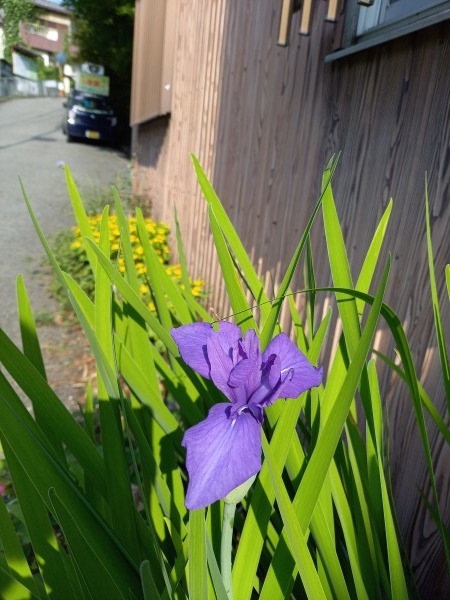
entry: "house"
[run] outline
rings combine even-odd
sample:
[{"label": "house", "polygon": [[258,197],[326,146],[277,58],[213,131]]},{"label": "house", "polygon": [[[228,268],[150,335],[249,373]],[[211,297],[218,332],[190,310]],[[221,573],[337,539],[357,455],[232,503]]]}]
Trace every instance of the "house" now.
[{"label": "house", "polygon": [[[426,171],[431,205],[433,242],[446,338],[450,340],[450,307],[444,283],[444,267],[450,258],[450,2],[433,0],[375,0],[317,1],[271,0],[247,2],[236,0],[137,0],[136,9],[131,118],[136,190],[151,202],[154,217],[172,223],[176,205],[191,273],[207,280],[213,292],[209,302],[219,314],[228,314],[204,204],[188,153],[196,153],[267,286],[277,286],[318,197],[322,170],[333,153],[343,151],[332,185],[353,271],[356,276],[378,221],[391,197],[395,200],[385,244],[393,261],[387,300],[403,321],[423,383],[441,414],[446,411],[445,396],[440,375],[428,279],[425,230],[424,183]],[[401,383],[385,371],[382,380],[391,437],[391,475],[400,528],[421,595],[425,598],[450,598],[450,580],[436,527],[418,491],[429,497],[430,488],[410,400]],[[435,428],[430,426],[429,433],[442,503],[441,509],[447,524],[450,516],[449,472],[450,454]],[[324,240],[316,236],[312,239],[317,281],[324,286],[330,281],[323,251]],[[380,331],[378,341],[383,348],[385,332]]]},{"label": "house", "polygon": [[70,10],[61,5],[49,0],[34,0],[35,18],[30,22],[20,23],[20,34],[25,46],[39,53],[42,57],[46,66],[59,60],[63,60],[62,56],[74,51],[77,49],[71,44],[72,32],[72,22]]},{"label": "house", "polygon": [[[12,51],[12,66],[14,77],[8,79],[8,87],[4,80],[0,89],[0,95],[20,94],[31,95],[58,93],[57,86],[59,81],[64,81],[64,86],[68,92],[70,88],[70,78],[73,74],[70,62],[71,57],[77,54],[78,48],[72,44],[72,23],[71,12],[66,8],[55,2],[48,0],[33,0],[33,18],[28,21],[19,23],[19,34],[22,42],[15,45]],[[44,66],[58,68],[49,73],[48,80],[45,85],[42,81],[38,81],[38,59],[42,59]],[[3,14],[0,14],[0,58],[4,59],[5,53],[3,34]]]}]

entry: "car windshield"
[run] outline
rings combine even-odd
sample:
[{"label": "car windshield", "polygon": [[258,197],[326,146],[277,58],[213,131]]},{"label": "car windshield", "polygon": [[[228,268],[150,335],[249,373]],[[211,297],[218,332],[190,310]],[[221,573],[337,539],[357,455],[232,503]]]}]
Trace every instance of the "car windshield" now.
[{"label": "car windshield", "polygon": [[75,96],[72,103],[87,110],[106,111],[110,111],[112,110],[109,104],[106,99],[94,97],[82,96]]}]

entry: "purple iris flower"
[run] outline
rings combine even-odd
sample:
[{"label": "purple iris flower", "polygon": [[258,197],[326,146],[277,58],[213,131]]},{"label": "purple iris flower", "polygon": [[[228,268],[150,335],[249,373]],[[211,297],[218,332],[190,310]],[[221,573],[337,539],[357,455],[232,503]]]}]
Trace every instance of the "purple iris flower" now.
[{"label": "purple iris flower", "polygon": [[259,340],[254,330],[249,330],[243,338],[239,326],[226,322],[220,322],[219,331],[215,331],[210,323],[189,324],[170,330],[182,358],[191,368],[204,377],[211,380],[230,402],[216,404],[210,409],[207,418],[186,431],[182,443],[187,450],[186,464],[189,476],[189,482],[186,499],[186,507],[191,510],[201,508],[227,496],[230,492],[256,474],[261,469],[261,427],[264,417],[262,410],[280,398],[296,398],[303,392],[320,384],[322,379],[322,369],[313,366],[286,334],[281,333],[272,340],[261,355]]}]

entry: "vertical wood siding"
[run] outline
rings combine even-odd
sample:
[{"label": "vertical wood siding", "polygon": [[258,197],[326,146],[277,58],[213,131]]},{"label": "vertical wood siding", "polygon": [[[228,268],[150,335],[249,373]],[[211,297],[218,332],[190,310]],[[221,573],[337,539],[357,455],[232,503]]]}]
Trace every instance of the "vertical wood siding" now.
[{"label": "vertical wood siding", "polygon": [[[343,151],[333,185],[353,274],[357,276],[374,230],[391,196],[395,200],[384,253],[390,252],[393,264],[387,301],[403,319],[422,381],[439,410],[443,411],[445,402],[433,329],[427,268],[424,214],[424,176],[428,170],[436,271],[439,279],[445,334],[450,339],[450,306],[445,292],[443,270],[450,257],[450,21],[332,63],[324,63],[324,57],[333,47],[334,25],[325,22],[326,2],[314,2],[311,36],[297,36],[300,14],[293,16],[289,48],[276,47],[281,3],[277,0],[260,2],[183,0],[178,5],[171,116],[141,125],[134,133],[138,162],[135,172],[135,186],[152,200],[154,216],[172,223],[176,205],[192,274],[206,278],[212,289],[211,303],[221,315],[229,313],[209,233],[205,204],[199,193],[188,153],[196,152],[269,289],[280,281],[318,195],[322,170],[332,153]],[[419,489],[430,498],[430,490],[411,402],[403,386],[380,366],[391,440],[391,474],[400,527],[423,598],[450,597],[450,578],[446,573],[436,528],[420,498]],[[448,522],[450,511],[449,477],[450,455],[431,423],[429,432],[444,514]],[[330,282],[322,230],[318,221],[312,231],[317,283],[324,286]],[[377,337],[379,347],[394,356],[383,324]],[[301,277],[296,282],[297,289],[303,287]]]},{"label": "vertical wood siding", "polygon": [[176,0],[137,0],[135,10],[135,20],[133,50],[132,92],[130,121],[131,125],[135,125],[170,112],[173,62],[174,34],[176,19]]}]

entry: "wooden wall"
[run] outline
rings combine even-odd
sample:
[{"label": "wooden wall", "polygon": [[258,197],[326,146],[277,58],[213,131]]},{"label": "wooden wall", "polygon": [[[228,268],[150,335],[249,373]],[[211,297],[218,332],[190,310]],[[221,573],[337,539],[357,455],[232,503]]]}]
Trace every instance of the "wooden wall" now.
[{"label": "wooden wall", "polygon": [[[316,2],[311,37],[298,37],[298,14],[293,18],[290,47],[280,49],[276,44],[281,2],[274,0],[241,2],[237,0],[180,1],[174,71],[172,112],[169,118],[149,122],[135,130],[135,148],[137,153],[136,186],[151,196],[154,216],[172,222],[173,206],[177,209],[193,275],[204,277],[212,287],[211,303],[220,314],[228,312],[208,229],[205,207],[196,184],[188,153],[196,152],[260,272],[272,286],[278,282],[307,221],[318,193],[322,171],[331,154],[343,151],[333,186],[355,279],[377,223],[391,196],[394,206],[385,247],[392,255],[393,266],[387,300],[404,321],[423,384],[443,415],[445,402],[439,371],[428,284],[424,215],[424,175],[428,171],[433,223],[433,240],[446,336],[450,340],[450,308],[444,287],[443,269],[450,256],[450,21],[332,63],[323,62],[333,45],[334,25],[324,22],[326,3]],[[401,530],[423,598],[450,597],[450,585],[435,525],[424,509],[419,490],[431,496],[410,399],[401,385],[384,372],[382,376],[391,438],[391,474]],[[449,476],[450,455],[431,424],[429,429],[442,503],[448,524],[450,512]],[[314,228],[313,247],[319,285],[330,283],[323,236],[319,221]],[[389,349],[389,339],[382,327],[377,339],[381,348]]]}]

